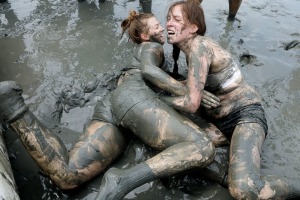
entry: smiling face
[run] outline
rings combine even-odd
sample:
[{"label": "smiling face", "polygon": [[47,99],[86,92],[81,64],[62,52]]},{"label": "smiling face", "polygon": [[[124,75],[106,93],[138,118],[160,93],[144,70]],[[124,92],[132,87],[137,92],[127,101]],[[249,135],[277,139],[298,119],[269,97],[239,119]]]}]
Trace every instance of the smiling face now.
[{"label": "smiling face", "polygon": [[173,44],[177,44],[185,41],[192,37],[195,31],[192,29],[194,28],[186,19],[182,10],[182,5],[175,5],[169,12],[167,18],[167,25],[166,23],[167,31],[167,37],[168,43]]},{"label": "smiling face", "polygon": [[156,42],[162,44],[164,44],[165,40],[164,35],[164,28],[163,28],[155,17],[150,17],[152,18],[147,19],[147,23],[148,31],[146,34],[142,34],[142,37],[146,38],[143,40],[147,41]]}]

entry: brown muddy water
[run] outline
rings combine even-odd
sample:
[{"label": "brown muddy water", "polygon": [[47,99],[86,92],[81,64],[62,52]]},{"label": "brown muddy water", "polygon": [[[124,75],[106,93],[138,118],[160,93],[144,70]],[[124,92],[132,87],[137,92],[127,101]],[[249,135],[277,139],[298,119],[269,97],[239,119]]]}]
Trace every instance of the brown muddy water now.
[{"label": "brown muddy water", "polygon": [[[95,102],[110,89],[106,83],[107,79],[100,81],[101,86],[84,107],[71,109],[69,113],[64,113],[60,124],[52,122],[50,116],[52,107],[55,102],[54,92],[59,91],[68,84],[79,85],[84,82],[94,81],[96,76],[106,73],[112,76],[128,63],[133,44],[127,41],[126,37],[120,39],[121,35],[120,24],[132,9],[142,11],[138,0],[108,0],[101,5],[95,0],[90,0],[80,3],[75,0],[64,1],[56,0],[10,0],[0,5],[0,81],[7,80],[14,80],[20,83],[24,91],[24,97],[31,110],[47,125],[61,137],[69,149],[83,130],[85,125],[91,118]],[[203,4],[208,28],[207,35],[219,42],[224,48],[228,49],[240,64],[246,80],[256,88],[262,94],[269,127],[269,133],[263,147],[261,162],[262,166],[262,174],[274,174],[300,180],[300,106],[300,0],[261,0],[243,1],[235,22],[227,22],[226,18],[228,5],[226,0],[205,0]],[[5,135],[11,161],[20,194],[21,200],[58,199],[67,199],[90,200],[95,198],[101,179],[101,175],[75,191],[62,191],[56,188],[41,172],[24,149],[20,141],[12,130],[8,130]],[[213,183],[197,180],[198,187],[190,194],[184,192],[177,186],[167,187],[160,181],[155,181],[144,185],[136,189],[127,195],[124,199],[183,199],[187,200],[200,199],[231,199],[226,189]],[[138,146],[135,151],[131,151],[114,165],[121,167],[127,167],[146,157],[141,153],[148,149],[143,146]],[[152,0],[152,11],[165,26],[166,12],[171,0]],[[171,54],[171,46],[166,43],[165,48],[168,58]],[[184,63],[185,58],[181,57],[180,64]],[[185,72],[183,67],[180,72]]]}]

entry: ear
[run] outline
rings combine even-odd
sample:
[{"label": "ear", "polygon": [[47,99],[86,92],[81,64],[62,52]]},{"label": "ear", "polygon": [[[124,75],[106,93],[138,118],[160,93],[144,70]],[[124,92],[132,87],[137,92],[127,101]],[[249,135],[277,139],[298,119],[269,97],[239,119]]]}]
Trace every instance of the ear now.
[{"label": "ear", "polygon": [[195,33],[199,30],[198,29],[197,25],[193,24],[189,25],[191,26],[190,31],[190,33]]},{"label": "ear", "polygon": [[144,41],[149,41],[150,40],[150,36],[147,34],[143,33],[142,32],[141,37]]}]

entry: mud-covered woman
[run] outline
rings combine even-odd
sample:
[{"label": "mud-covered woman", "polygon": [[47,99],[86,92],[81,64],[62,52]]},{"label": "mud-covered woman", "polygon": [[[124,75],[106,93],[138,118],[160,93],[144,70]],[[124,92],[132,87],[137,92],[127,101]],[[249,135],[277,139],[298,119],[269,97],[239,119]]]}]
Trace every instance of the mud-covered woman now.
[{"label": "mud-covered woman", "polygon": [[[16,82],[6,81],[0,83],[0,119],[8,124],[16,131],[27,150],[46,175],[61,189],[70,189],[75,188],[99,174],[108,167],[111,162],[121,154],[127,146],[126,137],[120,132],[120,127],[128,128],[149,145],[159,150],[166,150],[125,174],[130,178],[121,185],[128,187],[127,181],[136,183],[131,188],[141,183],[196,167],[203,168],[213,160],[214,154],[214,146],[211,141],[202,130],[188,119],[180,115],[173,109],[158,99],[156,94],[146,86],[144,80],[148,80],[158,86],[178,95],[184,95],[186,87],[170,77],[159,68],[163,66],[164,60],[162,44],[164,44],[163,29],[152,14],[139,14],[132,12],[129,18],[122,25],[137,34],[130,38],[139,44],[136,50],[133,63],[128,71],[124,73],[117,89],[105,97],[96,105],[93,117],[83,134],[75,144],[69,153],[60,139],[41,123],[24,102],[22,95],[22,90]],[[211,131],[211,126],[207,126],[206,131],[212,133],[215,145],[224,142],[223,138],[216,130]],[[139,178],[139,183],[135,182],[137,171],[139,176],[143,174],[143,180]],[[208,96],[208,101],[212,98]],[[206,106],[210,107],[209,102]]]},{"label": "mud-covered woman", "polygon": [[175,108],[189,113],[193,113],[199,110],[199,108],[204,89],[219,97],[221,103],[218,107],[210,109],[201,108],[204,114],[210,118],[213,122],[225,135],[230,141],[230,150],[228,182],[231,195],[236,199],[283,199],[293,197],[299,197],[300,191],[298,180],[287,180],[283,177],[267,176],[260,175],[260,160],[261,148],[267,134],[268,129],[261,98],[257,91],[246,83],[238,66],[230,54],[214,41],[204,35],[206,31],[206,25],[203,11],[197,0],[191,1],[178,1],[171,5],[168,12],[166,23],[168,43],[176,45],[185,53],[188,68],[187,81],[186,80],[187,91],[185,95],[172,97],[164,97],[163,99]]},{"label": "mud-covered woman", "polygon": [[[112,93],[111,100],[114,116],[120,125],[130,130],[145,143],[161,152],[149,159],[133,167],[121,170],[113,168],[109,169],[104,175],[99,192],[96,199],[116,200],[121,199],[129,192],[135,188],[143,184],[153,180],[172,175],[192,169],[200,169],[205,167],[213,161],[214,157],[214,146],[207,134],[191,121],[160,100],[157,95],[149,88],[155,86],[177,95],[184,95],[186,91],[186,87],[162,71],[164,60],[164,54],[162,45],[164,41],[163,29],[155,17],[151,14],[138,14],[132,11],[127,19],[122,22],[123,31],[127,30],[130,39],[138,45],[134,53],[134,61],[130,69],[123,76],[122,81]],[[115,111],[114,108],[120,108]]]}]

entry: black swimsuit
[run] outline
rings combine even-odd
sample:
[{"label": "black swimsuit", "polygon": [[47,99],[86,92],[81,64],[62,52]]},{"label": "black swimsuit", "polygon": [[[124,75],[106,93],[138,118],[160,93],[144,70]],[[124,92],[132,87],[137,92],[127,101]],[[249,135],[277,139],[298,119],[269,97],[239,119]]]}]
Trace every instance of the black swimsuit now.
[{"label": "black swimsuit", "polygon": [[242,107],[226,116],[222,118],[218,119],[213,119],[212,121],[228,139],[231,139],[234,130],[236,125],[246,123],[256,123],[260,124],[263,128],[265,132],[265,136],[267,135],[268,129],[267,121],[265,117],[265,113],[263,108],[261,104],[257,103],[258,104],[253,104]]}]

